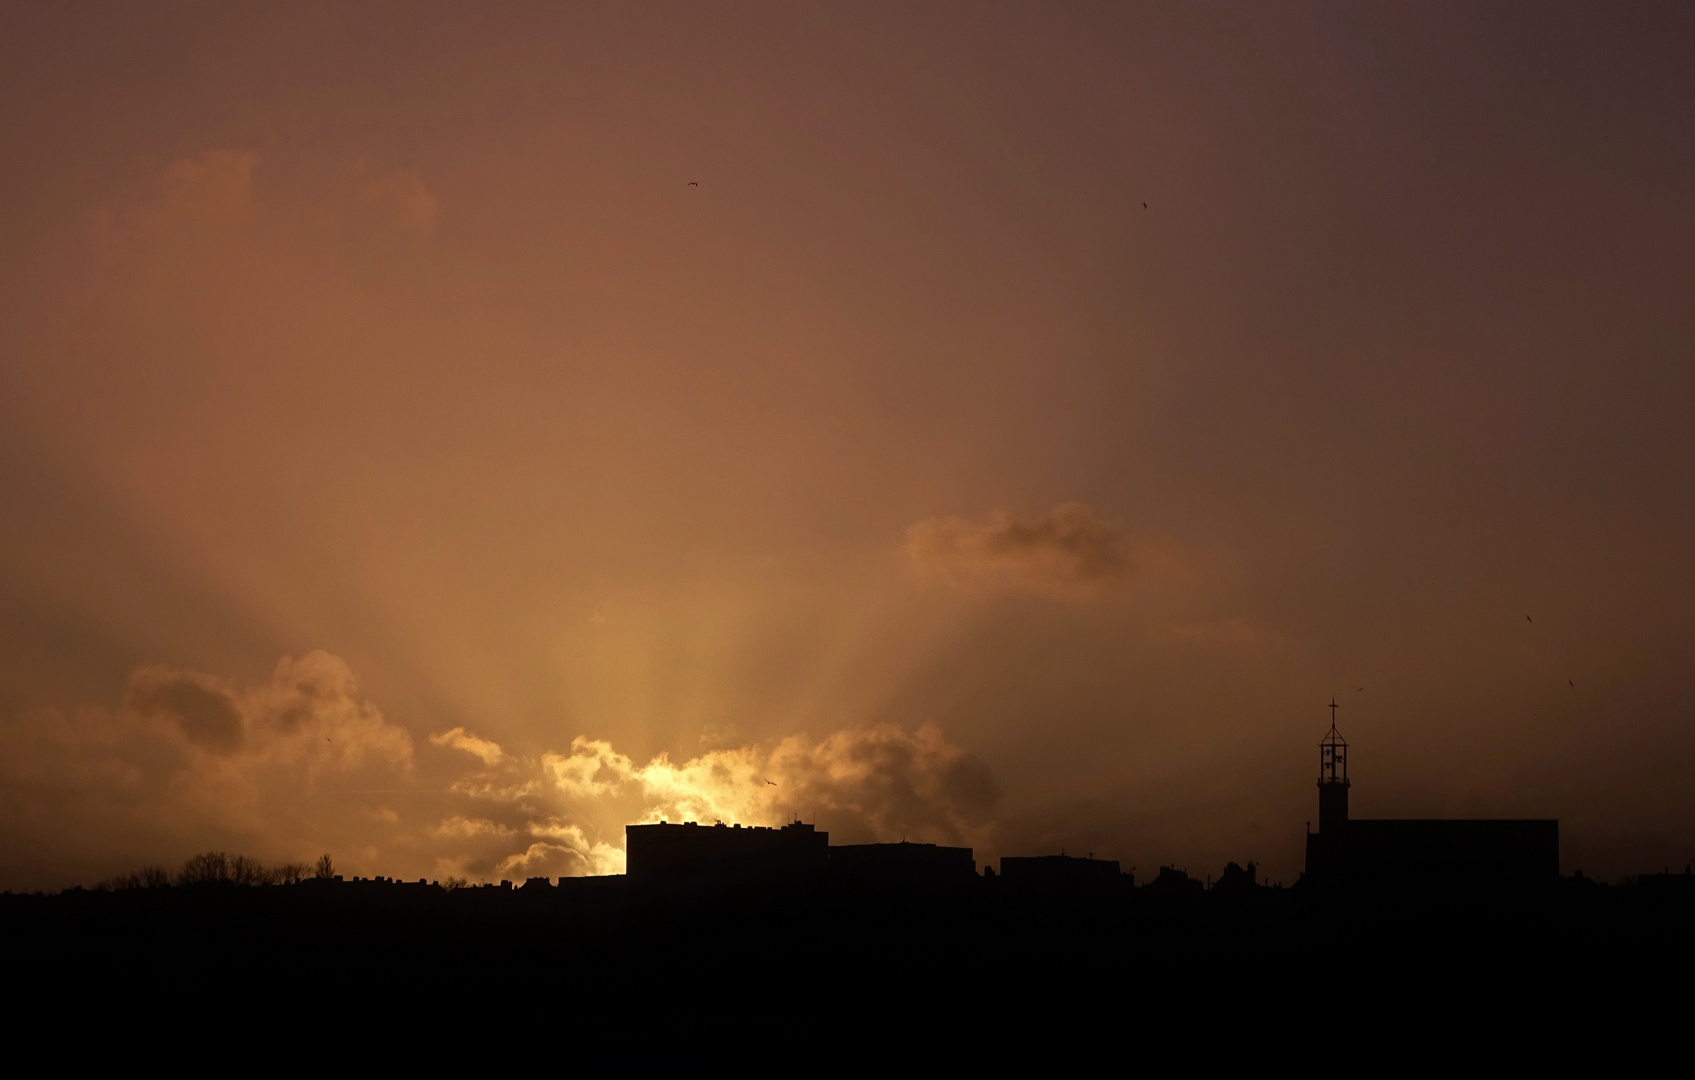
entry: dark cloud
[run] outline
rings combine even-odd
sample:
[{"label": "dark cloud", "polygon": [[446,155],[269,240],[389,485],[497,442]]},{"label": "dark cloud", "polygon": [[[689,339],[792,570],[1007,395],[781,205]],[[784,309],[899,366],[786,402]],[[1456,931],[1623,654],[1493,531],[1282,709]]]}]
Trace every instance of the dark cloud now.
[{"label": "dark cloud", "polygon": [[987,766],[975,756],[948,742],[934,726],[908,732],[887,725],[839,731],[812,747],[801,740],[786,740],[772,756],[771,767],[788,786],[774,802],[799,812],[812,807],[821,820],[831,820],[844,841],[891,841],[906,839],[958,844],[984,838],[1002,790]]},{"label": "dark cloud", "polygon": [[229,753],[239,748],[245,739],[245,727],[239,705],[229,691],[209,676],[154,667],[139,669],[132,675],[125,703],[126,708],[147,719],[163,720],[176,726],[192,741],[214,752]]},{"label": "dark cloud", "polygon": [[1098,520],[1092,507],[1081,503],[1065,503],[1036,518],[1019,518],[998,510],[977,521],[954,517],[930,518],[912,525],[907,534],[907,552],[921,568],[955,584],[999,586],[1046,592],[1089,592],[1126,575],[1132,570],[1125,535]]}]

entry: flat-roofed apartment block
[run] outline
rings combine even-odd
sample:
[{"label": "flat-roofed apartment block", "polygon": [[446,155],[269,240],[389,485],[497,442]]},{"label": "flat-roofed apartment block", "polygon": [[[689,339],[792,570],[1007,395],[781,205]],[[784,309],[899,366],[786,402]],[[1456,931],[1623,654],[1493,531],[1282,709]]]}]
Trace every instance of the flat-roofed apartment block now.
[{"label": "flat-roofed apartment block", "polygon": [[779,828],[717,824],[706,826],[695,823],[630,825],[626,827],[627,874],[633,879],[668,880],[704,877],[751,878],[822,872],[828,865],[828,833],[816,830],[814,825],[797,821]]},{"label": "flat-roofed apartment block", "polygon": [[1008,857],[1001,858],[1001,877],[1010,887],[1069,888],[1110,885],[1118,882],[1121,874],[1119,861],[1057,854],[1053,855]]},{"label": "flat-roofed apartment block", "polygon": [[977,871],[972,848],[903,842],[832,846],[828,850],[831,875],[839,879],[882,884],[924,885],[973,880]]}]

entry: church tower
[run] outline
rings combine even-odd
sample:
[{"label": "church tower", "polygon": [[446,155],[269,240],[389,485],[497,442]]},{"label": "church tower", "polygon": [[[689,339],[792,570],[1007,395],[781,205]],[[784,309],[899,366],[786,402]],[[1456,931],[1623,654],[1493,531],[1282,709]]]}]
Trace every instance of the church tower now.
[{"label": "church tower", "polygon": [[1338,837],[1348,822],[1348,796],[1350,784],[1347,768],[1347,744],[1336,727],[1335,712],[1338,707],[1334,698],[1329,706],[1332,711],[1332,726],[1321,744],[1321,769],[1318,781],[1319,795],[1319,834],[1328,837]]}]

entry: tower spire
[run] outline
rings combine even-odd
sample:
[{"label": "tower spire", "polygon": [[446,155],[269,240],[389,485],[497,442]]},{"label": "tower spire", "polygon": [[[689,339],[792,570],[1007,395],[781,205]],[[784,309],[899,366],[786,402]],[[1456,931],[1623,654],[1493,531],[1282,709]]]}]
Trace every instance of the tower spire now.
[{"label": "tower spire", "polygon": [[1332,725],[1321,743],[1321,766],[1318,784],[1320,795],[1320,832],[1333,834],[1346,824],[1348,813],[1348,790],[1351,785],[1348,776],[1348,746],[1336,727],[1336,710],[1339,706],[1334,697],[1329,705],[1332,713]]}]

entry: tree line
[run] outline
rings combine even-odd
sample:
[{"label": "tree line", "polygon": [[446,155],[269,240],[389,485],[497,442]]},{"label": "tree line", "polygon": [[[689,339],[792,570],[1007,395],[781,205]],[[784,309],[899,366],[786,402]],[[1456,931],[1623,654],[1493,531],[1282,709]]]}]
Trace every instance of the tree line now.
[{"label": "tree line", "polygon": [[268,865],[244,855],[230,855],[217,850],[191,856],[176,873],[160,865],[148,865],[135,872],[112,877],[98,883],[95,888],[102,891],[214,884],[246,886],[293,885],[309,879],[330,880],[334,878],[334,864],[328,853],[323,855],[312,865],[295,862]]}]

